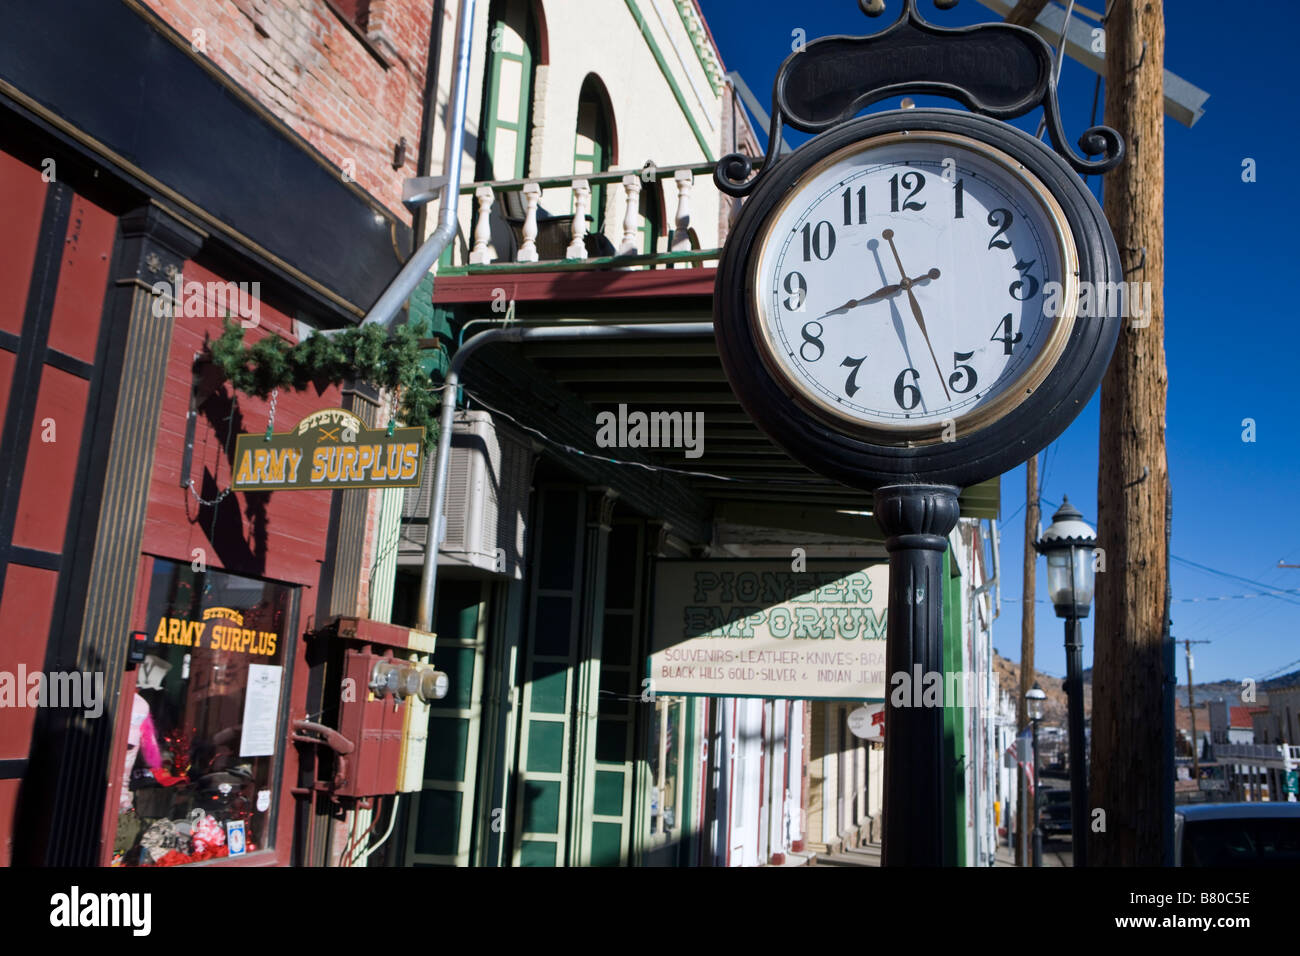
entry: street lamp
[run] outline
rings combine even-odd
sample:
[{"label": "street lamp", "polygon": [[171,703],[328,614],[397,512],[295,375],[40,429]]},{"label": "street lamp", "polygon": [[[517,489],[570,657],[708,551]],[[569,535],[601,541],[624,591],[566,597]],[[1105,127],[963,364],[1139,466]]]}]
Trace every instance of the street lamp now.
[{"label": "street lamp", "polygon": [[1071,785],[1071,833],[1073,866],[1085,866],[1087,850],[1086,829],[1087,788],[1082,685],[1082,636],[1081,619],[1088,615],[1094,588],[1094,570],[1093,557],[1096,540],[1094,531],[1065,497],[1052,522],[1035,546],[1038,551],[1046,555],[1048,567],[1048,592],[1058,616],[1065,619],[1065,645],[1067,661],[1065,688],[1067,694]]},{"label": "street lamp", "polygon": [[1038,739],[1038,726],[1044,715],[1045,693],[1037,682],[1026,692],[1027,712],[1033,728],[1031,762],[1032,774],[1034,781],[1034,796],[1032,808],[1033,867],[1042,867],[1042,835],[1039,823],[1039,810],[1040,804],[1039,795],[1040,785],[1038,761],[1039,744]]}]

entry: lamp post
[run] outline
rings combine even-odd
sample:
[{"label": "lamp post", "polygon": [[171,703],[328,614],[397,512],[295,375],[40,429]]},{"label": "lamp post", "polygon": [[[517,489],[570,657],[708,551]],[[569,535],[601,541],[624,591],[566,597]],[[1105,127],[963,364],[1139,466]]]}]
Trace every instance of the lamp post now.
[{"label": "lamp post", "polygon": [[1052,522],[1034,547],[1047,557],[1048,591],[1058,617],[1065,619],[1065,645],[1067,661],[1066,689],[1068,708],[1071,792],[1071,831],[1073,866],[1087,866],[1087,787],[1082,684],[1082,636],[1081,619],[1088,615],[1094,588],[1093,555],[1096,539],[1094,531],[1065,497]]},{"label": "lamp post", "polygon": [[1033,728],[1032,739],[1031,765],[1034,784],[1034,795],[1031,808],[1033,851],[1032,866],[1042,867],[1042,834],[1039,824],[1039,797],[1040,785],[1038,759],[1039,748],[1038,735],[1038,726],[1044,715],[1045,693],[1037,682],[1026,694],[1027,712]]}]

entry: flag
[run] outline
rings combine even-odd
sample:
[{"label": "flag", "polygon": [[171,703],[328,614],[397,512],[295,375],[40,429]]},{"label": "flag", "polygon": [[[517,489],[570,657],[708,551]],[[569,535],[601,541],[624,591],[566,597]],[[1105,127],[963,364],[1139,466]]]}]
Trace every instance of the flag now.
[{"label": "flag", "polygon": [[1019,766],[1025,773],[1029,793],[1033,795],[1035,788],[1035,777],[1032,756],[1032,726],[1021,732],[1011,747],[1017,750],[1017,762]]}]

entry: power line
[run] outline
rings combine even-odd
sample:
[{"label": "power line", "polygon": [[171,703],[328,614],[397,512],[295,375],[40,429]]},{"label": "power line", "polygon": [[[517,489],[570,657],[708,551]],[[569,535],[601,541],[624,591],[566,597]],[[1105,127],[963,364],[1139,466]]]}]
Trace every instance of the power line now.
[{"label": "power line", "polygon": [[1260,680],[1268,680],[1276,676],[1280,676],[1286,673],[1291,668],[1300,665],[1300,660],[1295,660],[1272,670],[1262,677],[1258,678]]},{"label": "power line", "polygon": [[[1193,603],[1216,602],[1247,599],[1261,597],[1277,597],[1275,595],[1264,592],[1256,592],[1252,593],[1212,596],[1176,598],[1171,599],[1176,603]],[[1005,601],[1019,602],[1019,598],[1013,597],[1004,593],[1003,597]],[[1034,604],[1050,604],[1050,601],[1042,599],[1035,599]],[[1300,595],[1300,589],[1296,589],[1293,593]]]},{"label": "power line", "polygon": [[1274,587],[1255,580],[1215,569],[1199,563],[1175,555],[1172,559],[1182,564],[1224,578],[1245,583],[1268,592],[1265,596],[1270,596],[1282,601],[1300,606],[1300,601],[1292,600],[1281,595],[1298,593],[1296,589],[1283,589]]}]

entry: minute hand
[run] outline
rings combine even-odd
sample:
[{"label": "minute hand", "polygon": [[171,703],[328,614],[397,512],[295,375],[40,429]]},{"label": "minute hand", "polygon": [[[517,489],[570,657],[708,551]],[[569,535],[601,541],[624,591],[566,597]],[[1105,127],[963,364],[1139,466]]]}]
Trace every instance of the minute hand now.
[{"label": "minute hand", "polygon": [[942,386],[949,402],[951,402],[951,397],[938,362],[929,339],[924,320],[917,300],[909,285],[906,290],[913,314],[919,326],[931,355]]},{"label": "minute hand", "polygon": [[892,229],[885,229],[882,233],[882,237],[888,242],[892,253],[902,277],[901,284],[907,293],[911,309],[925,340],[935,366],[942,387],[949,402],[951,402],[951,395],[948,389],[928,335],[923,316],[918,302],[912,290],[913,281],[907,278],[907,275],[893,241],[894,234]]}]

